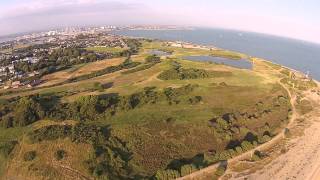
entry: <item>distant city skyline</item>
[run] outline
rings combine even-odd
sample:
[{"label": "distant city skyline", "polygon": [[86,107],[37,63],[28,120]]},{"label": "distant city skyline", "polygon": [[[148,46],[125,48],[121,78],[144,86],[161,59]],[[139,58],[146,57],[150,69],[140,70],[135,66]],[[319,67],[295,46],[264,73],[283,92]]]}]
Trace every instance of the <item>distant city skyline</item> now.
[{"label": "distant city skyline", "polygon": [[118,25],[173,25],[223,28],[264,33],[304,40],[313,42],[320,43],[320,11],[318,10],[320,6],[320,2],[316,0],[258,0],[244,0],[240,1],[234,0],[200,0],[196,1],[192,0],[155,0],[151,1],[143,0],[40,0],[0,0],[0,36],[24,32],[28,32],[70,26]]}]

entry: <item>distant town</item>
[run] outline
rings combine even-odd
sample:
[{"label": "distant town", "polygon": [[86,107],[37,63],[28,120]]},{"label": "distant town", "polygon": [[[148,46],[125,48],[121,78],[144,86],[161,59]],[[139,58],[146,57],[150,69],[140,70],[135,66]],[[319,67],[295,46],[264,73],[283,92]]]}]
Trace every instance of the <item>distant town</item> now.
[{"label": "distant town", "polygon": [[[187,29],[175,26],[126,26],[122,27],[112,26],[101,26],[99,27],[71,27],[43,32],[34,33],[23,35],[16,37],[12,40],[0,43],[0,88],[7,89],[16,89],[24,87],[29,88],[36,86],[42,83],[41,77],[47,74],[68,68],[74,65],[82,63],[91,62],[107,58],[111,58],[119,56],[127,56],[129,47],[128,42],[123,37],[112,34],[112,32],[122,30],[170,30]],[[112,51],[94,51],[98,49],[108,48]],[[182,43],[172,44],[173,46],[182,46]],[[113,51],[112,48],[117,49],[121,49],[121,51]]]}]

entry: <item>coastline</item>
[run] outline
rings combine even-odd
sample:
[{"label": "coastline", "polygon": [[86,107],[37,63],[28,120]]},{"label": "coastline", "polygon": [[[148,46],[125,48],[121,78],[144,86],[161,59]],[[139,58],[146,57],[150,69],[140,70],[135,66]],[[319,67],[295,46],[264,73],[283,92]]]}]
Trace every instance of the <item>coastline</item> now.
[{"label": "coastline", "polygon": [[[215,163],[204,168],[187,175],[176,179],[179,180],[185,180],[198,179],[206,175],[210,172],[214,172],[218,168],[221,166],[226,166],[229,164],[231,164],[251,157],[255,151],[264,151],[271,148],[277,143],[283,139],[285,138],[285,130],[288,128],[292,127],[295,122],[295,120],[300,116],[296,113],[293,113],[286,127],[278,134],[269,141],[265,143],[261,144],[253,149],[250,150],[232,158],[225,161]],[[299,74],[304,77],[308,78],[308,75],[302,72],[286,66],[272,62],[272,61],[256,57],[253,57],[246,54],[250,59],[252,58],[256,58],[262,61],[264,61],[281,67],[287,69],[292,72],[295,73]],[[316,164],[316,168],[315,168],[311,171],[308,179],[312,180],[316,180],[320,178],[320,162]],[[290,102],[295,112],[296,112],[295,107],[296,95],[292,95],[290,89],[280,82],[279,83],[288,93],[291,98]],[[309,79],[311,80],[317,84],[317,89],[319,89],[320,87],[320,83],[318,80],[314,79]],[[320,94],[316,94],[320,92],[320,90],[317,91],[319,92],[314,92],[316,95],[320,96]],[[196,44],[192,44],[196,46],[198,45]]]}]

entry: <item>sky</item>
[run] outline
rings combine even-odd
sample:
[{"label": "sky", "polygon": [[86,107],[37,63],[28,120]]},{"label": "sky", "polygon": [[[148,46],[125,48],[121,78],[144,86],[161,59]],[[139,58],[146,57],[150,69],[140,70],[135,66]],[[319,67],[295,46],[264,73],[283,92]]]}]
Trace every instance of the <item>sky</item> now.
[{"label": "sky", "polygon": [[111,25],[175,25],[224,28],[257,32],[271,34],[320,43],[320,0],[0,0],[0,36],[23,32],[37,31],[70,26]]}]

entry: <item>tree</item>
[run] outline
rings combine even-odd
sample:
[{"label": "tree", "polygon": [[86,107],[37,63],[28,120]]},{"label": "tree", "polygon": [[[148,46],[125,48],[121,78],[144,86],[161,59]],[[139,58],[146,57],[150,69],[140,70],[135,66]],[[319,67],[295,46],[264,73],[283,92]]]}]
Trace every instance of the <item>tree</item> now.
[{"label": "tree", "polygon": [[25,126],[30,124],[44,117],[44,112],[42,109],[40,104],[32,97],[31,98],[27,97],[22,97],[24,98],[21,98],[14,109],[14,117],[15,125],[20,126]]},{"label": "tree", "polygon": [[159,56],[155,55],[150,55],[146,57],[145,60],[146,63],[160,63],[161,61]]},{"label": "tree", "polygon": [[98,108],[99,110],[99,103],[98,96],[85,96],[81,97],[75,102],[71,105],[71,108],[73,112],[73,116],[77,118],[75,119],[85,120],[89,120],[89,119],[93,120],[99,113]]}]

